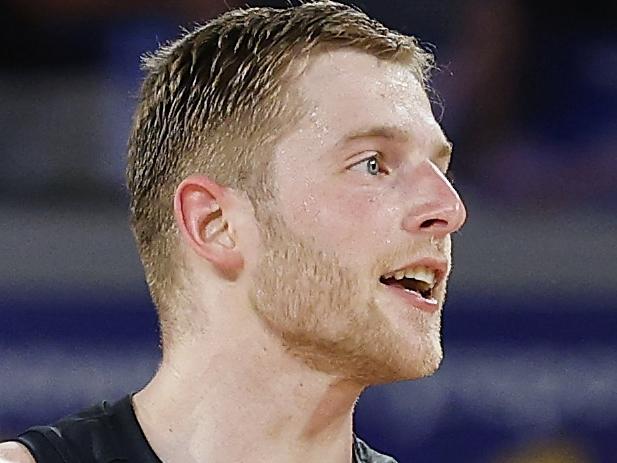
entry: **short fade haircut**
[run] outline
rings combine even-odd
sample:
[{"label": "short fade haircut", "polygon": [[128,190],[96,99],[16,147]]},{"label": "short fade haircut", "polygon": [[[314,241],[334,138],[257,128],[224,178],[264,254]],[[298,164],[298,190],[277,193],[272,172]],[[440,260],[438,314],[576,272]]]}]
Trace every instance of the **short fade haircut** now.
[{"label": "short fade haircut", "polygon": [[178,253],[178,235],[173,212],[173,195],[179,183],[190,174],[201,173],[222,185],[247,192],[254,207],[273,195],[274,188],[266,172],[276,140],[286,131],[291,130],[302,114],[302,99],[292,95],[294,77],[287,72],[300,61],[321,51],[348,47],[359,50],[383,60],[406,63],[426,90],[434,56],[420,46],[416,38],[392,31],[355,8],[331,1],[315,1],[284,9],[266,8],[251,8],[228,11],[142,59],[145,75],[128,144],[127,184],[130,196],[130,219],[149,289],[158,312],[163,348],[171,341],[175,332],[189,329],[188,314],[181,314],[183,264]]}]

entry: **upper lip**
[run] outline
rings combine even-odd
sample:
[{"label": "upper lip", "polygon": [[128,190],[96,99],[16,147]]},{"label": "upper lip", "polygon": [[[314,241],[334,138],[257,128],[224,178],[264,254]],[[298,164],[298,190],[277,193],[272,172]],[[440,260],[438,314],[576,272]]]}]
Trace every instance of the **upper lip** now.
[{"label": "upper lip", "polygon": [[422,258],[403,265],[393,270],[389,270],[380,276],[380,279],[384,274],[394,273],[398,271],[419,266],[423,266],[428,268],[434,271],[436,275],[436,285],[441,282],[446,274],[448,265],[447,260],[430,257],[424,257]]}]

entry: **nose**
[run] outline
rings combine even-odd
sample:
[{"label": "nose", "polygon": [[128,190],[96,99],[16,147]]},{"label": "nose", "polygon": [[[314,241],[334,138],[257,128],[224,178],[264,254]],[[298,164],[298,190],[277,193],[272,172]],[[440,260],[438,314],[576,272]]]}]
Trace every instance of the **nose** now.
[{"label": "nose", "polygon": [[425,233],[439,238],[455,232],[462,227],[466,219],[466,209],[458,193],[440,170],[431,161],[427,160],[416,166],[412,175],[412,190],[410,194],[411,198],[407,212],[403,220],[402,229],[414,233]]}]

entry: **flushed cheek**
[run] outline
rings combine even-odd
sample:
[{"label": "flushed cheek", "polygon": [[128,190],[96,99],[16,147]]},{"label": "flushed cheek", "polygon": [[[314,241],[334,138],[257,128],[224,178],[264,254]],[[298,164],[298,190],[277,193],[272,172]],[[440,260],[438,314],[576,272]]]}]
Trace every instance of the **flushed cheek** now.
[{"label": "flushed cheek", "polygon": [[359,245],[376,246],[378,242],[385,241],[393,238],[392,234],[396,231],[397,216],[400,212],[399,207],[387,202],[383,194],[367,191],[357,191],[353,194],[339,195],[334,194],[314,203],[318,210],[309,210],[307,215],[315,219],[313,224],[315,228],[311,231],[316,235],[321,234],[326,242],[336,246],[340,250],[339,246],[352,247],[355,242]]}]

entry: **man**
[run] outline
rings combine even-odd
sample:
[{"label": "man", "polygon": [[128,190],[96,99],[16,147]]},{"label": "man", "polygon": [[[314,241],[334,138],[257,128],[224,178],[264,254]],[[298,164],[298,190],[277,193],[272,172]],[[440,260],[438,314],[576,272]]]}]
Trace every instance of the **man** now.
[{"label": "man", "polygon": [[129,144],[128,184],[131,194],[132,224],[149,286],[160,316],[163,356],[159,371],[144,389],[112,406],[106,403],[48,427],[34,428],[1,447],[3,462],[107,461],[164,462],[305,462],[393,462],[391,458],[375,452],[353,434],[353,408],[360,394],[369,385],[416,379],[432,374],[441,362],[440,321],[450,264],[450,236],[465,222],[465,207],[445,176],[452,148],[433,116],[426,91],[432,56],[419,47],[416,40],[389,30],[350,7],[327,1],[280,10],[260,8],[226,13],[145,59],[146,74]]}]

